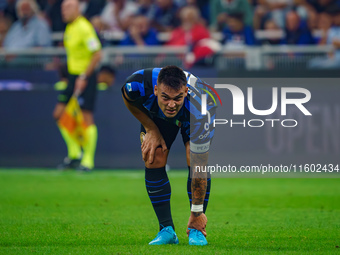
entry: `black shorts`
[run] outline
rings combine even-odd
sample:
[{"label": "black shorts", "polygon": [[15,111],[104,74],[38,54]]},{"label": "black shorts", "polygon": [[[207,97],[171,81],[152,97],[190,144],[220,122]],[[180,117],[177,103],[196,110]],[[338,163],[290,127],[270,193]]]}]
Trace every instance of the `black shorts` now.
[{"label": "black shorts", "polygon": [[[94,106],[97,92],[97,76],[95,72],[88,78],[88,83],[85,89],[78,98],[79,106],[80,104],[81,109],[92,111],[94,110]],[[74,92],[74,90],[75,82],[78,76],[76,75],[69,75],[68,78],[68,84],[67,88],[58,95],[58,102],[67,104]]]},{"label": "black shorts", "polygon": [[[177,126],[165,120],[158,118],[153,118],[154,123],[155,123],[164,139],[168,149],[169,151],[175,139],[180,128]],[[185,144],[190,141],[190,140],[189,136],[185,133],[183,129],[181,129],[182,139],[184,144]],[[140,137],[141,143],[143,142],[143,138],[146,133],[146,131],[142,124],[141,126]]]}]

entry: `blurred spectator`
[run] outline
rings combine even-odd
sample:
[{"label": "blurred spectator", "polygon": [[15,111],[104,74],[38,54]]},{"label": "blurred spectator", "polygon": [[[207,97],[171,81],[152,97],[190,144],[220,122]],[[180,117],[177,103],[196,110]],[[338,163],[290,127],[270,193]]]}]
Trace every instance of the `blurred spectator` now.
[{"label": "blurred spectator", "polygon": [[4,9],[2,10],[0,10],[0,15],[4,16],[8,18],[13,22],[17,21],[18,17],[17,19],[16,6],[16,4],[17,0],[6,0],[6,5],[4,5]]},{"label": "blurred spectator", "polygon": [[106,41],[106,40],[103,36],[104,29],[104,25],[102,21],[101,20],[100,16],[95,16],[91,18],[90,21],[94,28],[100,41],[102,45],[102,47],[105,47],[110,45],[108,41]]},{"label": "blurred spectator", "polygon": [[184,7],[185,6],[193,5],[197,7],[200,11],[200,14],[203,19],[204,19],[206,25],[210,23],[210,5],[209,0],[177,0],[176,3],[180,8]]},{"label": "blurred spectator", "polygon": [[261,40],[261,44],[264,45],[277,45],[281,44],[282,41],[283,31],[276,23],[274,20],[269,19],[269,20],[266,21],[264,25],[264,31],[268,34],[264,35],[267,37],[266,38]]},{"label": "blurred spectator", "polygon": [[307,25],[309,30],[312,31],[318,28],[318,22],[319,14],[315,11],[313,11],[309,10],[308,12],[307,21]]},{"label": "blurred spectator", "polygon": [[254,29],[259,29],[263,28],[263,25],[266,19],[270,19],[274,20],[276,24],[280,27],[284,27],[284,22],[285,10],[289,5],[291,1],[287,0],[288,1],[279,1],[263,0],[259,0],[259,3],[254,12]]},{"label": "blurred spectator", "polygon": [[6,0],[0,0],[0,13],[2,13],[5,8],[6,8],[7,4]]},{"label": "blurred spectator", "polygon": [[[206,24],[210,24],[211,17],[210,16],[210,5],[209,0],[187,0],[188,3],[194,5],[192,4],[196,4],[200,11],[201,15],[201,16],[206,22]],[[213,19],[216,17],[212,17]],[[193,3],[190,3],[191,2]]]},{"label": "blurred spectator", "polygon": [[309,64],[309,68],[325,69],[329,69],[340,68],[340,14],[338,14],[333,17],[333,26],[328,30],[327,35],[327,44],[329,45],[333,45],[334,49],[334,53],[333,51],[328,57],[319,57],[311,60]]},{"label": "blurred spectator", "polygon": [[19,49],[33,47],[42,47],[51,46],[52,42],[51,38],[51,34],[47,23],[42,19],[38,15],[39,11],[37,3],[33,0],[19,0],[16,5],[17,13],[19,20],[12,25],[5,38],[4,45],[5,49]]},{"label": "blurred spectator", "polygon": [[332,24],[332,17],[330,14],[326,13],[322,13],[318,14],[318,20],[316,29],[313,34],[315,40],[317,44],[323,45],[327,44],[327,38],[328,30],[331,28]]},{"label": "blurred spectator", "polygon": [[[48,0],[45,8],[46,18],[49,20],[50,26],[53,32],[62,32],[64,31],[66,27],[66,23],[63,22],[61,14],[61,5],[63,1],[64,0]],[[103,0],[85,0],[79,2],[83,5],[81,5],[83,8],[83,15],[90,20],[93,16],[100,15],[107,1]]]},{"label": "blurred spectator", "polygon": [[220,31],[223,30],[224,26],[227,21],[227,16],[231,14],[235,14],[235,13],[239,14],[241,13],[243,17],[243,21],[246,26],[252,26],[253,20],[253,14],[252,7],[248,1],[249,0],[211,0],[210,5],[210,10],[211,24],[212,28]]},{"label": "blurred spectator", "polygon": [[137,1],[139,6],[136,14],[145,16],[150,20],[152,20],[155,16],[156,10],[156,6],[154,2],[154,0],[139,0]]},{"label": "blurred spectator", "polygon": [[174,2],[173,0],[156,0],[156,10],[155,17],[153,20],[152,26],[156,28],[158,31],[163,32],[170,31],[174,29],[174,28],[178,26],[178,21],[177,17],[178,7]]},{"label": "blurred spectator", "polygon": [[340,12],[340,0],[306,0],[306,4],[309,9],[319,13],[323,12],[331,14],[336,14]]},{"label": "blurred spectator", "polygon": [[269,19],[274,20],[277,25],[281,28],[285,28],[285,19],[286,13],[293,9],[295,9],[299,16],[303,20],[307,19],[307,9],[304,5],[300,5],[300,2],[305,0],[259,0],[258,6],[256,6],[254,14],[254,28],[255,30],[259,29],[263,29],[265,21]]},{"label": "blurred spectator", "polygon": [[252,46],[257,44],[256,41],[252,27],[244,24],[242,14],[230,14],[227,19],[227,26],[224,28],[223,32],[224,40],[223,38],[223,43],[227,45],[229,47],[237,47],[247,45]]},{"label": "blurred spectator", "polygon": [[171,33],[171,38],[167,44],[171,46],[184,46],[186,45],[190,47],[190,53],[186,57],[186,62],[185,64],[187,68],[189,67],[198,61],[212,55],[219,47],[218,43],[210,39],[210,34],[207,28],[201,23],[201,19],[199,11],[196,7],[192,6],[188,6],[181,9],[180,14],[181,25]]},{"label": "blurred spectator", "polygon": [[116,72],[114,68],[109,65],[102,65],[98,72],[97,81],[97,89],[100,90],[105,90],[110,87],[114,85],[115,80],[116,76]]},{"label": "blurred spectator", "polygon": [[64,31],[66,27],[66,23],[63,22],[61,12],[61,5],[63,1],[64,0],[49,0],[49,5],[46,7],[45,12],[48,20],[50,24],[51,30],[54,32],[62,32]]},{"label": "blurred spectator", "polygon": [[5,17],[1,17],[0,15],[0,49],[3,45],[4,39],[11,25],[11,21],[7,18]]},{"label": "blurred spectator", "polygon": [[259,3],[260,0],[248,0],[249,3],[254,7],[256,7]]},{"label": "blurred spectator", "polygon": [[293,3],[293,0],[258,0],[259,4],[256,8],[254,14],[254,27],[255,29],[259,29],[263,28],[263,25],[266,19],[273,19],[278,26],[282,28],[284,27],[285,19],[285,14],[288,10],[288,9],[292,7]]},{"label": "blurred spectator", "polygon": [[180,14],[181,25],[171,33],[171,37],[167,44],[170,45],[192,45],[196,44],[200,40],[206,38],[210,38],[210,34],[208,30],[200,21],[200,16],[199,11],[196,7],[192,6],[188,6],[181,9]]},{"label": "blurred spectator", "polygon": [[315,42],[314,37],[313,39],[312,35],[304,21],[302,21],[296,11],[290,11],[286,14],[285,33],[286,33],[285,37],[282,42],[283,44],[294,45],[299,45],[314,44]]},{"label": "blurred spectator", "polygon": [[102,12],[101,17],[102,21],[105,25],[105,29],[115,31],[125,31],[128,27],[131,21],[133,15],[137,12],[138,8],[137,4],[133,2],[125,0],[108,0],[108,1]]},{"label": "blurred spectator", "polygon": [[135,45],[139,46],[152,45],[158,45],[159,43],[156,30],[152,28],[150,28],[150,22],[146,16],[139,15],[134,17],[125,35],[125,38],[121,41],[120,45],[125,46],[130,46]]},{"label": "blurred spectator", "polygon": [[86,7],[85,7],[83,12],[82,12],[84,16],[88,19],[90,19],[95,16],[100,15],[105,6],[106,2],[106,0],[86,0]]},{"label": "blurred spectator", "polygon": [[36,0],[36,1],[38,5],[40,10],[45,10],[49,4],[49,2],[52,0]]}]

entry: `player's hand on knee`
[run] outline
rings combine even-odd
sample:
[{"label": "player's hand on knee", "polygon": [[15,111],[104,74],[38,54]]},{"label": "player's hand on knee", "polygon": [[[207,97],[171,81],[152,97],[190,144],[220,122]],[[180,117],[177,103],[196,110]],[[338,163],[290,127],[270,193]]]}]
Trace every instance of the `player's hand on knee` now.
[{"label": "player's hand on knee", "polygon": [[167,149],[167,148],[166,144],[162,136],[158,130],[156,131],[148,131],[145,135],[142,145],[141,144],[142,154],[143,159],[146,163],[147,160],[151,165],[153,163],[155,155],[155,152],[157,147],[161,146],[164,153]]},{"label": "player's hand on knee", "polygon": [[193,212],[191,212],[191,214],[189,218],[188,226],[186,232],[189,237],[189,232],[190,232],[189,228],[196,229],[202,232],[205,237],[206,235],[206,230],[205,230],[207,222],[207,218],[205,214],[203,213],[202,212],[199,216],[195,216],[195,213]]}]

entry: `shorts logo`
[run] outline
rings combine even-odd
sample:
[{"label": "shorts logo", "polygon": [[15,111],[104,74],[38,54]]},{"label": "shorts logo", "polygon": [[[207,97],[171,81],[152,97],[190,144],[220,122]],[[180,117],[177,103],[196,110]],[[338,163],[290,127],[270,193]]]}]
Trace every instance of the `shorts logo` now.
[{"label": "shorts logo", "polygon": [[144,132],[143,132],[140,133],[140,139],[142,145],[144,140],[145,134]]},{"label": "shorts logo", "polygon": [[127,83],[126,86],[128,91],[132,91],[132,88],[131,83]]}]

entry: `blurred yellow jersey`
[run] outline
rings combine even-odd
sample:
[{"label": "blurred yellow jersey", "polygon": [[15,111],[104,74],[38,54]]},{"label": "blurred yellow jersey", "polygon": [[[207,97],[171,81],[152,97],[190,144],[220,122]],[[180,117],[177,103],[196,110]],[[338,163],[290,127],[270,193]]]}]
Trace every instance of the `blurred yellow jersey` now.
[{"label": "blurred yellow jersey", "polygon": [[93,53],[101,49],[101,44],[95,31],[92,25],[86,18],[80,16],[71,23],[67,24],[66,29],[64,35],[64,45],[66,50],[68,70],[70,74],[75,75],[81,74],[85,72],[91,60]]}]

